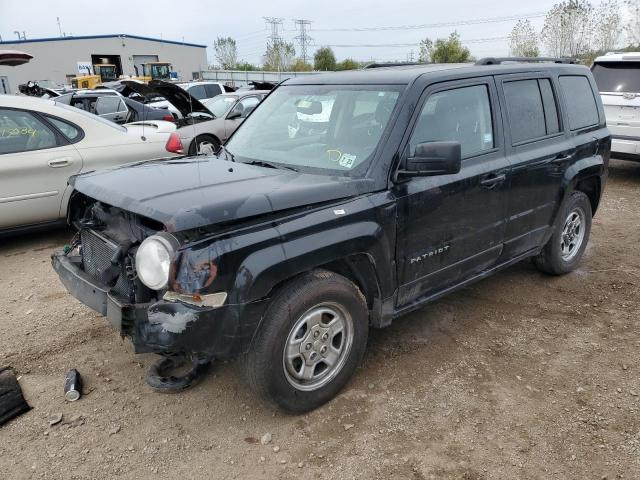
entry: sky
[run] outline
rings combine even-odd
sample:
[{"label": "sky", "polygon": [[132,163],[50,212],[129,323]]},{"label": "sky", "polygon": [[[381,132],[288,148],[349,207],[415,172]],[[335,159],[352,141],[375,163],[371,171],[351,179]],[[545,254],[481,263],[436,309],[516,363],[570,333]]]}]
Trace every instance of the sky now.
[{"label": "sky", "polygon": [[224,2],[210,2],[191,0],[145,0],[97,2],[83,2],[63,0],[29,0],[26,5],[14,0],[0,0],[0,35],[4,41],[17,38],[14,30],[25,31],[27,39],[61,36],[56,17],[60,17],[61,31],[76,36],[121,33],[202,44],[206,44],[210,63],[214,58],[213,43],[217,37],[229,36],[236,39],[240,59],[259,65],[270,31],[262,17],[281,18],[280,36],[287,41],[293,41],[299,54],[300,48],[295,39],[298,34],[293,19],[305,19],[311,22],[307,33],[314,40],[309,48],[310,54],[323,45],[331,45],[338,60],[352,58],[362,61],[381,61],[417,59],[420,39],[446,37],[455,29],[475,57],[508,55],[508,35],[518,18],[529,18],[538,31],[542,26],[545,12],[558,0],[539,0],[535,2],[500,0],[448,0],[444,1],[396,0],[375,3],[370,0],[353,0],[291,1],[287,0]]}]

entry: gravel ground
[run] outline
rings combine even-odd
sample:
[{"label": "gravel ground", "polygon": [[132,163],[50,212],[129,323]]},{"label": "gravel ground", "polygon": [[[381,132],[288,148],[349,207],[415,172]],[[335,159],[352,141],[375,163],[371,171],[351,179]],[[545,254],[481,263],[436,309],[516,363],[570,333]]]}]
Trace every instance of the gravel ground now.
[{"label": "gravel ground", "polygon": [[[560,279],[539,274],[527,261],[465,289],[395,322],[388,329],[372,332],[365,361],[347,388],[333,402],[305,416],[289,416],[270,410],[253,397],[241,380],[234,362],[214,365],[211,374],[198,386],[175,396],[153,393],[143,382],[144,371],[156,357],[133,355],[105,321],[68,295],[50,267],[49,254],[61,247],[70,236],[65,230],[0,240],[0,330],[2,334],[0,366],[11,365],[18,371],[25,396],[34,409],[0,428],[0,477],[10,479],[35,478],[180,478],[251,479],[255,478],[390,479],[589,479],[640,478],[640,376],[638,316],[640,296],[640,164],[613,161],[605,197],[594,222],[590,245],[579,270]],[[65,403],[61,390],[65,373],[71,366],[81,370],[87,394],[77,403]],[[50,414],[63,413],[62,423],[49,427]],[[268,432],[272,440],[264,446],[260,440]]]}]

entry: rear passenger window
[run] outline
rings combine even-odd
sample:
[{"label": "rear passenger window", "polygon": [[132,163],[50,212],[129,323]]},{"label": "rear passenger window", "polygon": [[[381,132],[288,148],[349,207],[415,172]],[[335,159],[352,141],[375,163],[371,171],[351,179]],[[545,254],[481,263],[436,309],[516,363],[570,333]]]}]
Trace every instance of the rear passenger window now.
[{"label": "rear passenger window", "polygon": [[424,142],[445,141],[457,141],[461,143],[462,156],[467,157],[493,149],[494,145],[492,117],[488,90],[486,85],[477,85],[438,92],[431,95],[425,103],[409,141],[410,155],[414,154],[417,145]]},{"label": "rear passenger window", "polygon": [[77,127],[70,123],[54,117],[47,116],[47,119],[58,128],[67,139],[72,142],[78,139],[81,135],[81,131]]},{"label": "rear passenger window", "polygon": [[598,110],[595,98],[588,78],[584,76],[560,76],[559,78],[561,87],[565,98],[569,120],[569,126],[571,130],[576,130],[590,126],[597,125],[599,122]]},{"label": "rear passenger window", "polygon": [[506,101],[512,140],[513,144],[542,138],[559,132],[559,118],[550,79],[528,79],[506,82],[502,85]]},{"label": "rear passenger window", "polygon": [[219,85],[215,84],[205,84],[204,86],[206,93],[206,98],[212,98],[222,93],[221,87]]}]

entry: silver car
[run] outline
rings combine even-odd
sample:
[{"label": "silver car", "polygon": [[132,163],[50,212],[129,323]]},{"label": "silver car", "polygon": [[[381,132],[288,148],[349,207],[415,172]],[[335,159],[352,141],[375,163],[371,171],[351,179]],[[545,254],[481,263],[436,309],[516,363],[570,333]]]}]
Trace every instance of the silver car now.
[{"label": "silver car", "polygon": [[202,153],[215,153],[249,114],[264,98],[270,92],[266,90],[250,90],[221,94],[211,99],[200,101],[175,84],[161,81],[153,81],[146,85],[126,83],[133,90],[139,89],[141,94],[148,94],[150,88],[163,97],[181,112],[182,118],[176,120],[178,127],[177,131],[186,152],[191,155]]}]

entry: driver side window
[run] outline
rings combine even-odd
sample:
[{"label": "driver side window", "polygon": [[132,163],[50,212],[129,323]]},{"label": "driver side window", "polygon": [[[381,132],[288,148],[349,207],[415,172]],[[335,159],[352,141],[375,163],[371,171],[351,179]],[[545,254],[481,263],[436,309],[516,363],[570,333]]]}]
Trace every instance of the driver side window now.
[{"label": "driver side window", "polygon": [[486,85],[476,85],[437,92],[431,95],[424,104],[419,118],[409,141],[410,155],[414,155],[416,147],[420,143],[440,141],[458,141],[461,145],[462,158],[466,158],[494,148],[493,128],[491,110],[488,89]]}]

